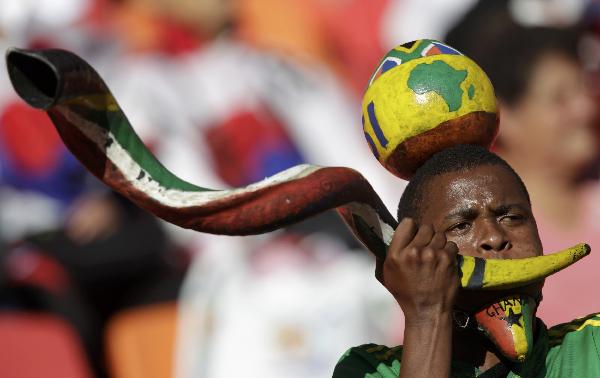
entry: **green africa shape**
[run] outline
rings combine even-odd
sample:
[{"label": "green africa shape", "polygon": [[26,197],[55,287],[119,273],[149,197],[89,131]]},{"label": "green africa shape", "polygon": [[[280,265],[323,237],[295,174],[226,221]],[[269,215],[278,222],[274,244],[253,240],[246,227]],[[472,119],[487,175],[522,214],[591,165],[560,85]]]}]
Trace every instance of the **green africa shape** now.
[{"label": "green africa shape", "polygon": [[428,92],[433,91],[442,97],[448,106],[449,111],[456,111],[461,107],[463,91],[460,86],[467,76],[467,70],[457,70],[441,60],[429,64],[425,63],[420,64],[415,67],[410,74],[407,84],[415,93],[420,95]]}]

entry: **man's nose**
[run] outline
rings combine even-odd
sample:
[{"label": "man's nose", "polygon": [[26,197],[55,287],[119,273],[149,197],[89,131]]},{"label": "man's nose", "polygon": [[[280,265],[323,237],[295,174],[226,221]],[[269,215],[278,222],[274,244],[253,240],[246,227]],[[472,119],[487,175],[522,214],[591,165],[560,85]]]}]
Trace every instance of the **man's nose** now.
[{"label": "man's nose", "polygon": [[478,250],[484,255],[492,253],[495,254],[501,254],[495,258],[502,258],[502,253],[510,249],[511,245],[504,230],[501,225],[493,221],[484,221],[480,226],[480,234],[478,240]]}]

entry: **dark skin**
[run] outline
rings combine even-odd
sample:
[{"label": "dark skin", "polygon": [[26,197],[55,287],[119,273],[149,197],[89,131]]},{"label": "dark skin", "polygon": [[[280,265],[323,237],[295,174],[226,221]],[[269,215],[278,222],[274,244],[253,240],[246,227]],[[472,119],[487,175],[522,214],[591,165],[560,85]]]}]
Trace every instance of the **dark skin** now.
[{"label": "dark skin", "polygon": [[490,258],[523,258],[542,255],[542,248],[535,221],[525,194],[520,190],[516,178],[503,167],[485,165],[463,172],[452,172],[433,177],[426,186],[423,195],[425,203],[418,220],[404,219],[396,230],[386,258],[381,268],[383,285],[394,295],[405,315],[404,342],[400,377],[450,377],[450,359],[464,360],[485,371],[499,362],[498,354],[485,339],[477,334],[453,335],[452,311],[456,308],[471,308],[489,300],[466,290],[459,290],[459,278],[457,272],[456,254]]}]

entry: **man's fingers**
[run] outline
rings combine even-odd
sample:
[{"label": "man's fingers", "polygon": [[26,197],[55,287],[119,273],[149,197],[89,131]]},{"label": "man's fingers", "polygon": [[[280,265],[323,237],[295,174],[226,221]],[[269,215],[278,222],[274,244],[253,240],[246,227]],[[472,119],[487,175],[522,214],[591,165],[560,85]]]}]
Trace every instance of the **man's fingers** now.
[{"label": "man's fingers", "polygon": [[410,218],[404,218],[400,223],[396,229],[394,233],[390,247],[390,251],[401,250],[405,248],[413,239],[417,233],[417,229],[416,222]]},{"label": "man's fingers", "polygon": [[439,250],[442,249],[446,246],[447,240],[445,234],[442,232],[435,232],[435,233],[429,244],[429,247],[435,250]]},{"label": "man's fingers", "polygon": [[421,225],[409,246],[414,247],[421,248],[430,244],[434,235],[434,229],[429,225]]}]

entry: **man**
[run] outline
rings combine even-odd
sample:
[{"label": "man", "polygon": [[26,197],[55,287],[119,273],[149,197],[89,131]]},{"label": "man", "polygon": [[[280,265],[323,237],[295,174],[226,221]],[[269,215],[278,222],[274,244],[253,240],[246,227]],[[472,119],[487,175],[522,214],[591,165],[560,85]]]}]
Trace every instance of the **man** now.
[{"label": "man", "polygon": [[[600,377],[600,335],[600,315],[592,315],[548,330],[542,321],[532,316],[532,345],[522,362],[512,361],[500,350],[498,340],[480,331],[486,327],[474,317],[477,312],[513,292],[533,304],[533,315],[541,297],[541,284],[500,292],[484,292],[460,290],[456,253],[485,258],[525,258],[543,254],[528,193],[521,179],[505,161],[479,146],[462,145],[439,152],[426,162],[414,175],[400,200],[398,216],[402,220],[397,229],[378,277],[402,308],[406,320],[403,346],[391,348],[371,344],[349,349],[339,361],[334,372],[333,377],[470,377],[474,376],[503,377]],[[525,328],[526,322],[520,320],[513,323]]]}]

